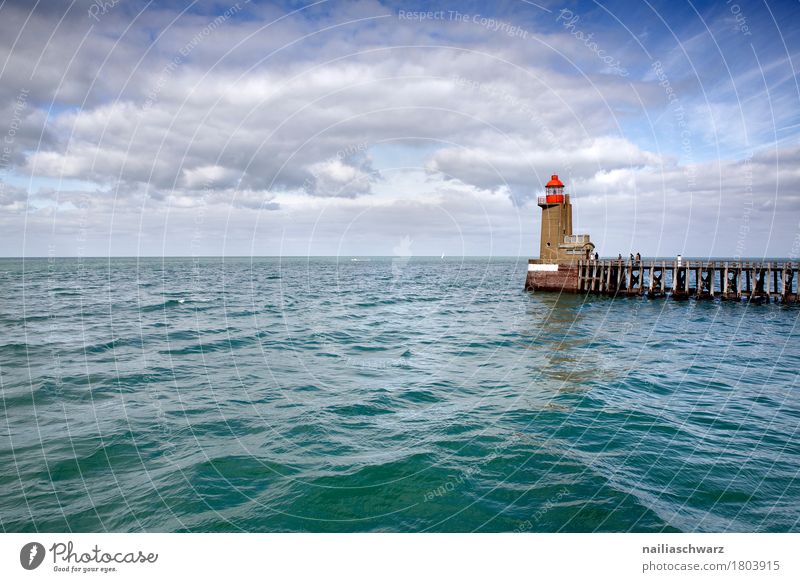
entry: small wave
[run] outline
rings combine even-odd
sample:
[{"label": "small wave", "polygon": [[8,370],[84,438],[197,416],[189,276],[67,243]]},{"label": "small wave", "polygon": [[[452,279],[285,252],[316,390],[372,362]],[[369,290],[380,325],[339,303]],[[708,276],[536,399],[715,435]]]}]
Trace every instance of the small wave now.
[{"label": "small wave", "polygon": [[171,309],[183,307],[191,306],[196,310],[205,310],[209,307],[198,307],[198,305],[206,305],[211,303],[213,299],[202,297],[190,298],[180,297],[167,299],[161,302],[142,306],[139,310],[144,313]]},{"label": "small wave", "polygon": [[385,346],[367,345],[360,344],[356,345],[350,346],[352,350],[359,352],[383,352],[389,350],[390,348],[389,346]]},{"label": "small wave", "polygon": [[139,348],[143,347],[141,338],[137,336],[124,338],[122,337],[117,337],[105,342],[101,342],[93,344],[87,345],[82,349],[88,354],[98,354],[126,347],[135,347]]},{"label": "small wave", "polygon": [[410,390],[397,395],[398,398],[414,403],[425,404],[442,402],[444,400],[432,392],[423,390]]},{"label": "small wave", "polygon": [[390,414],[396,411],[384,406],[371,403],[362,403],[358,404],[340,405],[328,408],[328,412],[342,416],[349,417],[372,417],[376,415]]},{"label": "small wave", "polygon": [[292,467],[269,460],[247,455],[232,455],[213,459],[192,465],[189,480],[194,491],[201,499],[206,508],[211,507],[216,510],[237,506],[249,502],[255,496],[271,487],[282,488],[292,481],[288,477],[298,472]]},{"label": "small wave", "polygon": [[161,350],[161,354],[182,355],[186,355],[202,353],[207,354],[222,351],[233,351],[239,348],[252,344],[256,341],[255,336],[248,336],[239,338],[228,338],[175,349]]},{"label": "small wave", "polygon": [[49,320],[51,316],[46,314],[44,315],[29,315],[23,318],[23,322],[27,323],[34,323]]},{"label": "small wave", "polygon": [[146,305],[141,307],[140,310],[142,312],[150,312],[164,310],[178,306],[183,304],[185,300],[183,299],[169,299],[156,304]]},{"label": "small wave", "polygon": [[131,469],[140,464],[140,455],[148,453],[141,442],[134,444],[129,433],[107,437],[104,442],[89,452],[58,461],[49,466],[49,473],[48,478],[55,482],[60,481],[82,480],[102,474],[106,474],[110,471],[119,472]]},{"label": "small wave", "polygon": [[17,353],[27,351],[31,347],[28,343],[22,342],[12,342],[4,344],[0,344],[0,351],[6,351],[10,353]]}]

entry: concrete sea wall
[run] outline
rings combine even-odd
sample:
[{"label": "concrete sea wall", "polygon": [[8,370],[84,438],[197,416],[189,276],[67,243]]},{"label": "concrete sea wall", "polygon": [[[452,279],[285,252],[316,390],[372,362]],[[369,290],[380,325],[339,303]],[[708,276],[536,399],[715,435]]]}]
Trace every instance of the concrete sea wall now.
[{"label": "concrete sea wall", "polygon": [[525,286],[525,290],[533,290],[567,292],[574,293],[578,292],[578,279],[579,269],[577,264],[545,264],[529,263]]}]

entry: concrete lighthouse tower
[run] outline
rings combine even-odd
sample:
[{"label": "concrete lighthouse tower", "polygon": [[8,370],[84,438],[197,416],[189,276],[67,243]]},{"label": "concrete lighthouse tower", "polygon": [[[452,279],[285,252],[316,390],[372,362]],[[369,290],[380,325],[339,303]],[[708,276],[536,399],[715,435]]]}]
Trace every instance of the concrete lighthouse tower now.
[{"label": "concrete lighthouse tower", "polygon": [[538,206],[542,208],[542,219],[539,259],[541,263],[560,264],[574,263],[580,260],[589,258],[594,251],[595,246],[590,240],[589,235],[573,235],[572,222],[572,207],[569,194],[564,193],[564,185],[557,175],[552,175],[550,180],[545,187],[545,196],[538,196]]},{"label": "concrete lighthouse tower", "polygon": [[538,205],[542,210],[542,217],[539,259],[530,259],[525,289],[536,289],[556,291],[577,291],[578,279],[578,261],[592,260],[595,247],[588,234],[573,235],[572,222],[572,207],[569,194],[564,193],[565,186],[555,173],[545,187],[545,196],[538,196]]}]

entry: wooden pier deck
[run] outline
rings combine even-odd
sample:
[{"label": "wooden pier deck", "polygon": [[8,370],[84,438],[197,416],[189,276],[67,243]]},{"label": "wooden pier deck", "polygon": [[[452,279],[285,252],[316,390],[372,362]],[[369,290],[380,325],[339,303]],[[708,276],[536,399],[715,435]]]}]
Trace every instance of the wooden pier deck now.
[{"label": "wooden pier deck", "polygon": [[774,262],[682,261],[633,260],[585,260],[578,263],[577,292],[582,293],[594,293],[606,295],[646,295],[650,297],[694,298],[719,298],[725,300],[750,300],[798,302],[798,273],[800,262]]}]

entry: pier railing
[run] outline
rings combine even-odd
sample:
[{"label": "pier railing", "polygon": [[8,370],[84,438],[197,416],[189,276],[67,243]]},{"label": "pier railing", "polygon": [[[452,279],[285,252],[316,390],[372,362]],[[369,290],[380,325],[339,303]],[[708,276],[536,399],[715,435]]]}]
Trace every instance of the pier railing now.
[{"label": "pier railing", "polygon": [[578,291],[610,295],[647,295],[653,297],[669,295],[676,298],[715,298],[739,300],[744,299],[779,299],[785,302],[798,302],[798,273],[800,263],[790,262],[668,261],[646,260],[585,260],[578,263]]}]

